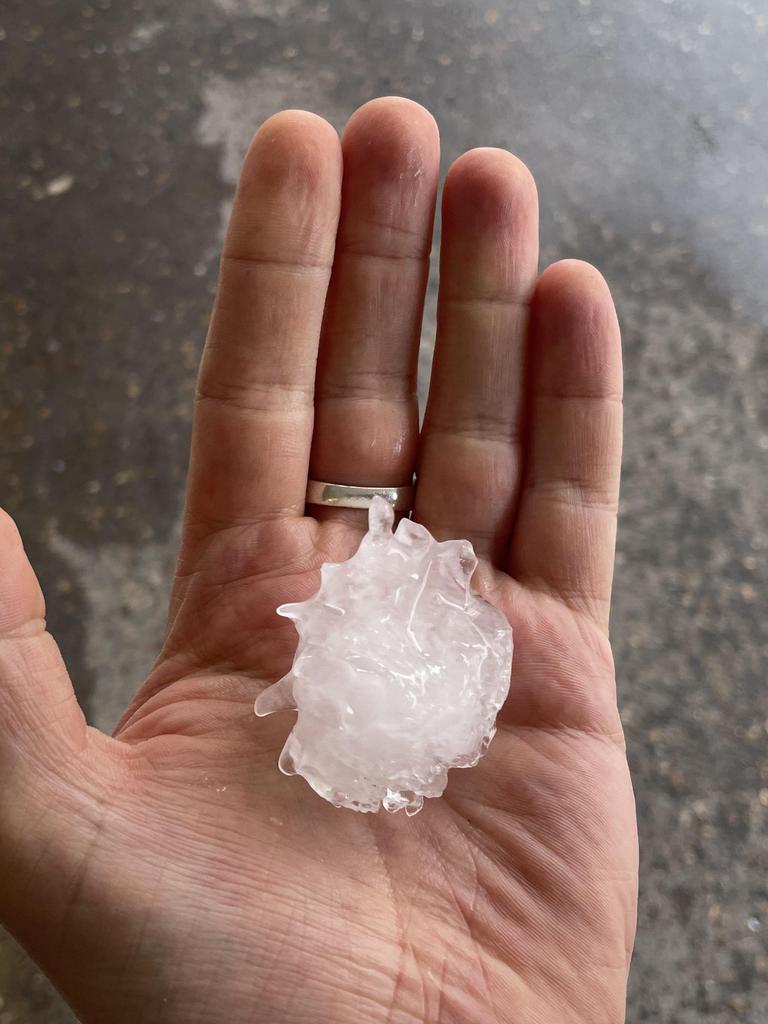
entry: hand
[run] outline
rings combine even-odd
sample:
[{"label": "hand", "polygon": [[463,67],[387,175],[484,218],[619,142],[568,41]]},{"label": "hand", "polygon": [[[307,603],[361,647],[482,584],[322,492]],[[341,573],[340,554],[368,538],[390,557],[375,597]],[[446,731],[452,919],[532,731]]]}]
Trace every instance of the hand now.
[{"label": "hand", "polygon": [[[616,1024],[624,1019],[625,988],[635,923],[637,856],[634,811],[607,636],[621,442],[620,337],[608,289],[590,265],[566,260],[537,275],[537,198],[530,172],[508,152],[486,148],[465,153],[450,168],[444,190],[437,348],[425,426],[419,436],[415,374],[438,173],[438,130],[421,106],[386,98],[357,110],[340,141],[328,123],[308,113],[282,112],[263,124],[246,158],[224,251],[220,286],[199,380],[183,538],[165,642],[156,665],[111,738],[87,727],[54,641],[45,631],[42,596],[10,518],[0,526],[0,916],[87,1023],[98,1022],[439,1024]],[[444,798],[429,801],[416,818],[337,810],[275,767],[293,715],[254,718],[253,698],[289,668],[297,637],[275,606],[307,598],[318,586],[320,565],[352,555],[366,526],[364,513],[303,507],[307,477],[348,483],[400,485],[419,465],[415,516],[439,537],[469,537],[482,559],[474,586],[507,615],[515,632],[512,689],[487,756],[473,770],[453,770]]]}]

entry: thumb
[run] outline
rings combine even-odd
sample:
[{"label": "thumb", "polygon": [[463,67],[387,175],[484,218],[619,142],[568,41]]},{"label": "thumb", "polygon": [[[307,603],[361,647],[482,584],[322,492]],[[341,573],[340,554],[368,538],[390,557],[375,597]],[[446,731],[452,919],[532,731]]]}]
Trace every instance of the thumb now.
[{"label": "thumb", "polygon": [[44,597],[13,520],[0,509],[0,879],[0,919],[35,956],[40,936],[46,934],[52,920],[63,915],[65,897],[89,841],[87,819],[98,799],[98,776],[93,770],[93,739],[101,736],[88,729],[56,642],[45,629]]},{"label": "thumb", "polygon": [[95,849],[107,808],[110,786],[114,791],[122,785],[120,743],[88,727],[57,645],[46,629],[44,597],[13,520],[0,509],[0,880],[0,920],[37,960],[54,962],[63,926],[78,896],[91,852]]},{"label": "thumb", "polygon": [[41,769],[60,770],[62,760],[68,760],[86,746],[87,727],[57,645],[45,628],[45,607],[43,595],[35,574],[26,556],[20,535],[12,518],[0,509],[0,795],[9,783],[14,764],[20,759],[38,764]]}]

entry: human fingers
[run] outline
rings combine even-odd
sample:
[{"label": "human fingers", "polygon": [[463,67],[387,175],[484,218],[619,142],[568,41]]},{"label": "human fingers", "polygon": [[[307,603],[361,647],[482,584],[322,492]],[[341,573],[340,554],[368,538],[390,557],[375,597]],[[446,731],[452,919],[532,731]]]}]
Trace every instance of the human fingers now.
[{"label": "human fingers", "polygon": [[340,202],[341,156],[337,132],[319,116],[301,111],[284,111],[270,118],[257,133],[245,159],[223,251],[219,288],[199,376],[186,507],[186,537],[198,537],[232,526],[303,512],[312,429],[316,359],[326,294],[332,264]]},{"label": "human fingers", "polygon": [[526,472],[509,555],[508,570],[520,581],[555,594],[569,604],[587,611],[603,628],[607,628],[614,559],[622,438],[622,364],[619,326],[608,286],[595,268],[578,260],[564,260],[546,269],[537,284],[531,306],[529,353]]},{"label": "human fingers", "polygon": [[535,183],[526,166],[509,152],[496,149],[476,149],[461,156],[449,170],[444,191],[437,340],[419,461],[415,517],[440,538],[467,537],[478,553],[497,560],[506,549],[520,476],[520,429],[524,353],[529,296],[536,278],[538,254],[538,207]]},{"label": "human fingers", "polygon": [[[432,233],[439,164],[439,137],[435,121],[424,108],[409,100],[390,97],[371,101],[356,111],[345,129],[342,140],[344,170],[340,222],[320,348],[316,393],[315,421],[310,476],[319,481],[368,486],[398,486],[412,483],[418,437],[417,360]],[[365,524],[365,512],[310,506],[311,512],[321,519],[340,517]]]}]

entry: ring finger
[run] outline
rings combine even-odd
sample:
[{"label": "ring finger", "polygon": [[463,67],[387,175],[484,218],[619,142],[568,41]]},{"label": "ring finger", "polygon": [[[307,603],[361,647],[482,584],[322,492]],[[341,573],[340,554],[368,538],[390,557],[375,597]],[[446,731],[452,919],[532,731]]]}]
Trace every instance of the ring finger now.
[{"label": "ring finger", "polygon": [[[439,140],[436,124],[426,109],[408,100],[387,97],[365,104],[351,118],[342,137],[343,165],[342,205],[335,256],[322,331],[315,392],[315,422],[310,468],[312,480],[368,486],[400,486],[412,483],[418,439],[418,411],[416,370],[439,169]],[[341,518],[364,525],[365,512],[311,505],[309,510],[320,519]]]},{"label": "ring finger", "polygon": [[538,208],[535,183],[526,167],[510,153],[495,149],[476,149],[461,156],[449,170],[444,189],[438,321],[434,363],[423,432],[415,517],[441,539],[466,536],[479,554],[499,563],[506,550],[520,477],[520,430],[523,366],[529,296],[536,278],[538,254]]}]

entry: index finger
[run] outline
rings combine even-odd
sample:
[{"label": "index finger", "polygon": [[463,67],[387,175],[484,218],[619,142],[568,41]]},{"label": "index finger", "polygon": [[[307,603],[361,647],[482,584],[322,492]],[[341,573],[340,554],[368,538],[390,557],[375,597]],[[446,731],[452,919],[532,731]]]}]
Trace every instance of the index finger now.
[{"label": "index finger", "polygon": [[341,152],[337,132],[319,116],[301,111],[285,111],[270,118],[257,133],[245,159],[223,251],[219,287],[199,377],[193,433],[186,513],[187,528],[206,532],[272,517],[303,514],[312,429],[315,371],[321,323],[334,252],[341,188]]}]

